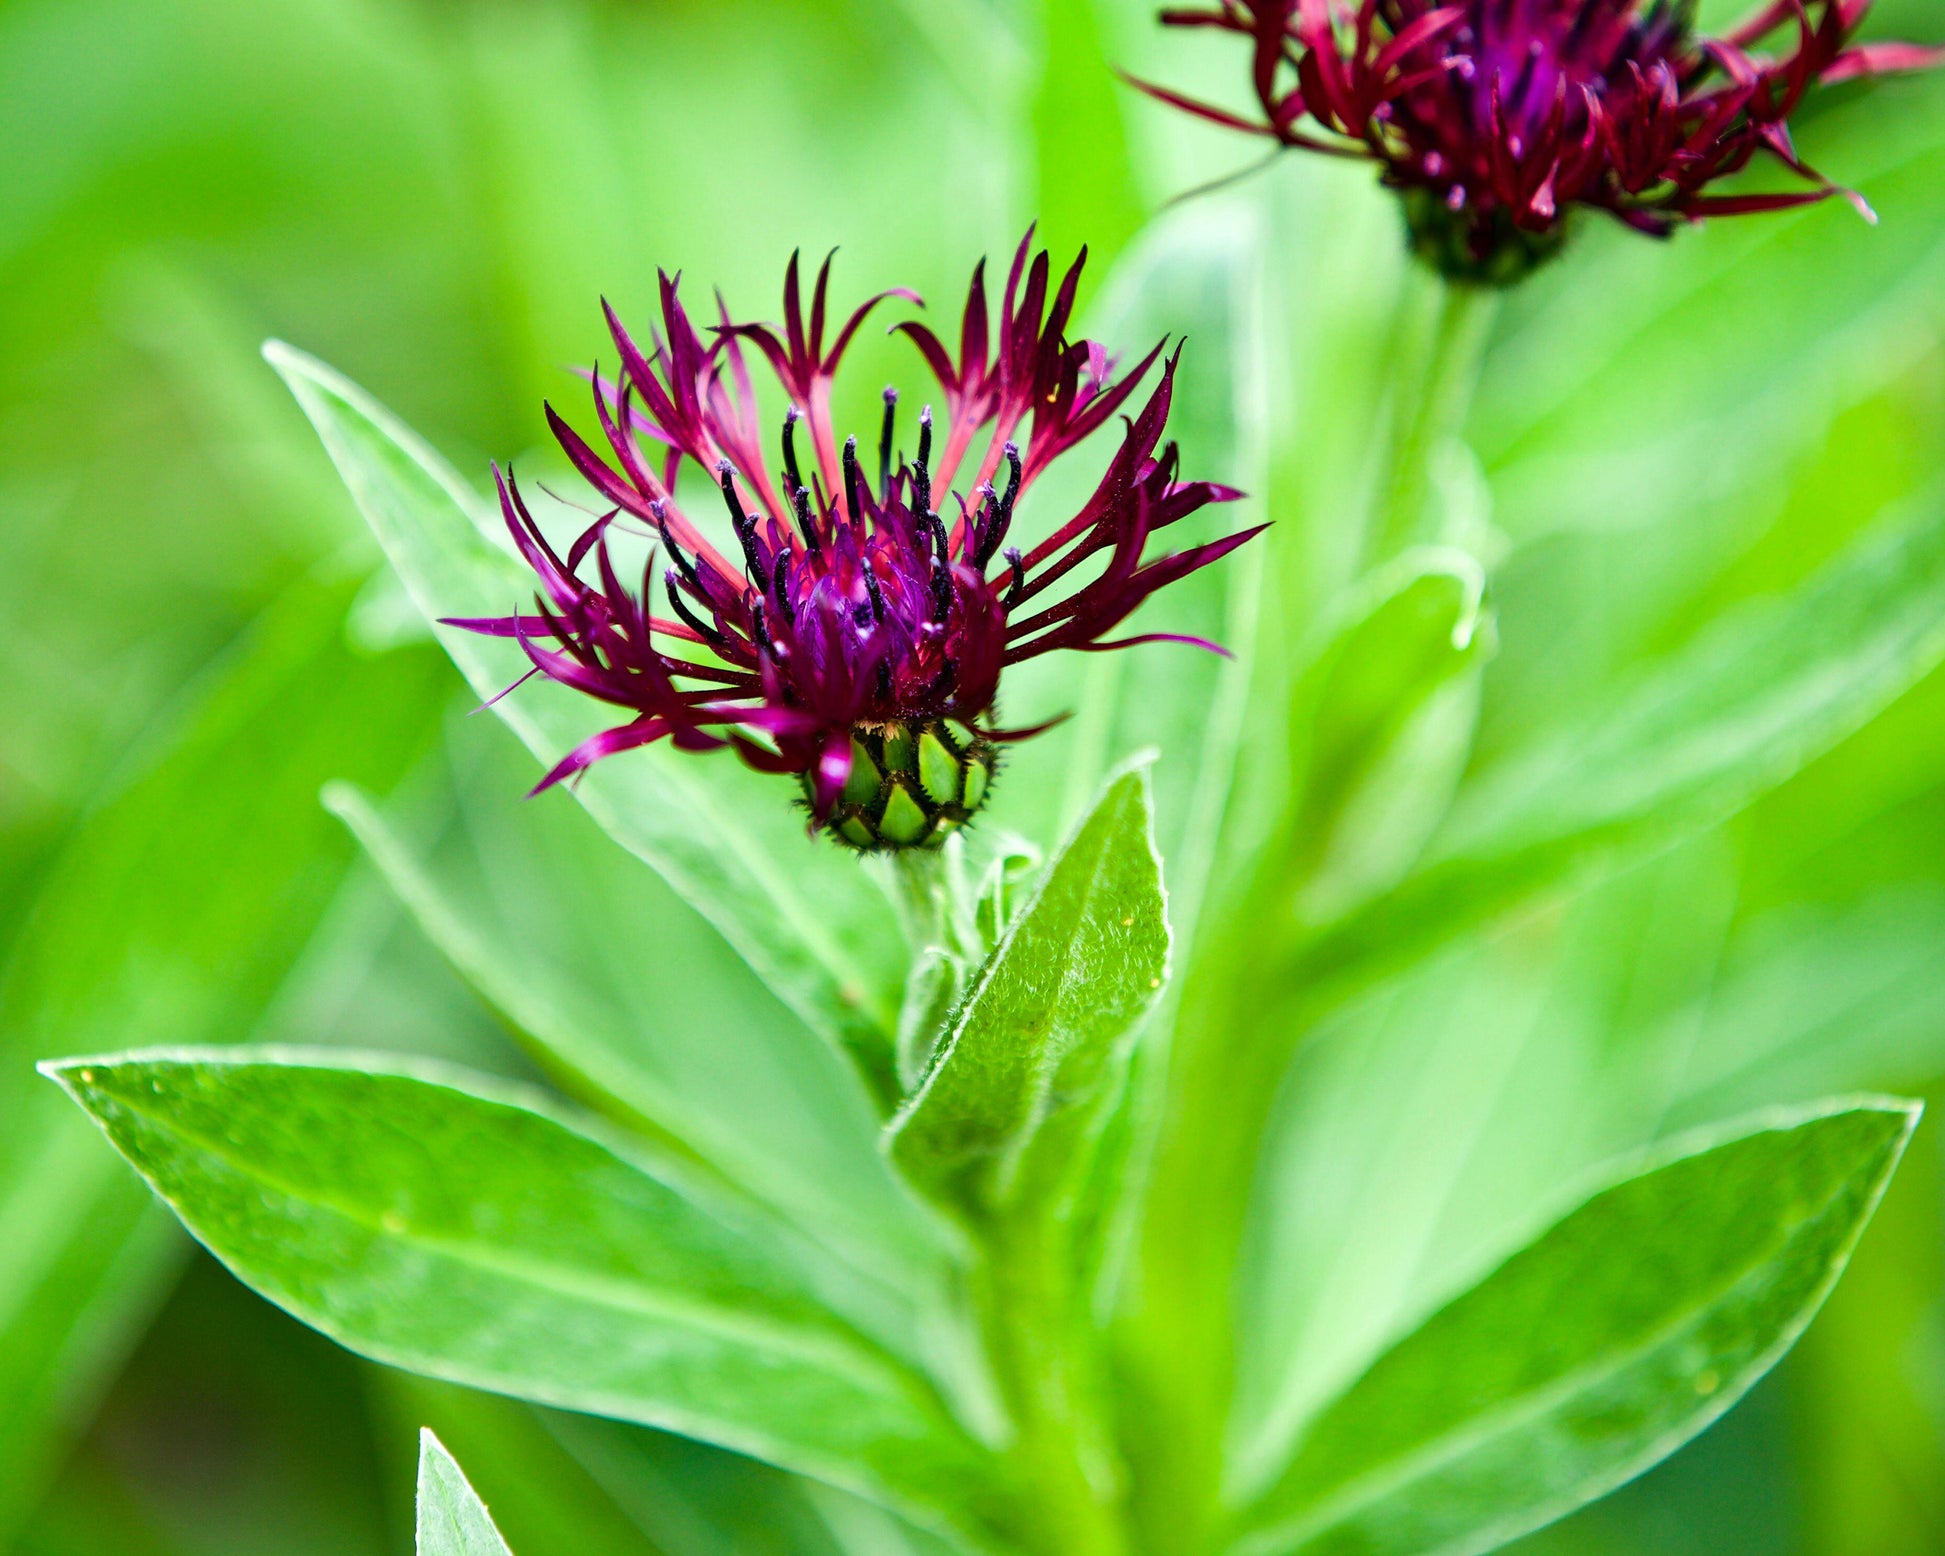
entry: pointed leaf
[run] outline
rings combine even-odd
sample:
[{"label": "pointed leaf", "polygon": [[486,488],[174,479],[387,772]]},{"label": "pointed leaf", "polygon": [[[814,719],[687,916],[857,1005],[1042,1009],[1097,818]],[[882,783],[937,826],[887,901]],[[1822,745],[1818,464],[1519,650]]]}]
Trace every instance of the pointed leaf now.
[{"label": "pointed leaf", "polygon": [[1675,1146],[1659,1165],[1597,1194],[1393,1347],[1314,1422],[1278,1481],[1240,1520],[1237,1556],[1314,1556],[1351,1549],[1374,1556],[1488,1551],[1612,1489],[1664,1457],[1724,1412],[1793,1345],[1836,1281],[1917,1123],[1916,1105],[1867,1101],[1770,1116],[1756,1128]]},{"label": "pointed leaf", "polygon": [[323,915],[351,854],[341,830],[314,803],[319,784],[336,771],[388,790],[426,746],[449,694],[444,667],[425,651],[373,658],[352,651],[342,629],[351,588],[300,583],[268,611],[185,710],[153,739],[150,760],[80,823],[52,865],[0,983],[0,1383],[0,1550],[61,1458],[64,1437],[84,1423],[100,1390],[171,1281],[181,1247],[170,1226],[61,1099],[32,1076],[33,1061],[125,1040],[128,1035],[222,1043],[247,1038]]},{"label": "pointed leaf", "polygon": [[841,1272],[805,1276],[789,1229],[701,1199],[665,1162],[654,1169],[546,1113],[540,1100],[432,1066],[386,1069],[292,1051],[170,1052],[64,1062],[48,1068],[207,1246],[258,1292],[362,1355],[440,1378],[690,1434],[912,1509],[928,1520],[973,1522],[993,1491],[986,1456],[955,1424],[929,1385],[863,1338],[825,1302]]},{"label": "pointed leaf", "polygon": [[[843,851],[806,837],[788,785],[750,773],[725,752],[705,759],[658,748],[598,763],[573,791],[605,830],[651,865],[705,915],[800,1017],[851,1054],[882,1096],[889,1096],[898,968],[868,960],[873,947],[895,958],[897,935],[884,933],[884,898]],[[435,452],[356,386],[301,352],[274,341],[264,349],[310,418],[390,560],[427,619],[505,615],[530,601],[536,584],[527,569],[492,539],[499,520]],[[494,703],[495,710],[543,762],[550,765],[595,728],[603,710],[557,686],[535,684]],[[496,697],[531,668],[515,644],[438,626],[438,638],[481,698]]]},{"label": "pointed leaf", "polygon": [[365,795],[341,785],[327,791],[326,802],[349,825],[421,928],[471,984],[522,1034],[550,1074],[585,1102],[678,1144],[757,1197],[784,1210],[855,1259],[914,1274],[940,1254],[927,1221],[875,1146],[876,1118],[853,1070],[789,1013],[723,943],[643,862],[615,846],[578,807],[526,802],[515,773],[528,760],[499,729],[469,719],[452,733],[453,771],[461,815],[451,837],[422,856]]},{"label": "pointed leaf", "polygon": [[429,1429],[421,1430],[416,1515],[417,1556],[512,1556],[485,1507],[457,1464]]},{"label": "pointed leaf", "polygon": [[1092,1111],[1106,1091],[1128,1036],[1158,997],[1168,967],[1169,933],[1144,766],[1116,778],[1048,871],[1037,896],[1022,909],[982,970],[920,1088],[891,1128],[892,1155],[917,1182],[972,1204],[995,1207],[1060,1176]]},{"label": "pointed leaf", "polygon": [[1724,619],[1643,677],[1631,691],[1530,752],[1503,762],[1467,785],[1421,867],[1397,890],[1322,939],[1308,954],[1314,969],[1395,962],[1607,856],[1647,850],[1729,816],[1846,738],[1945,659],[1945,508],[1932,505],[1924,514],[1873,533],[1788,597]]}]

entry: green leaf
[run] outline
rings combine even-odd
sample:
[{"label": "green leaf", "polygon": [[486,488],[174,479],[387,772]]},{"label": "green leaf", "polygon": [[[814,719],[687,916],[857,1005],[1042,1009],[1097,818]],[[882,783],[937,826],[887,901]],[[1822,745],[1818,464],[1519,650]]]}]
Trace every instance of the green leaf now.
[{"label": "green leaf", "polygon": [[1299,680],[1291,725],[1295,746],[1287,847],[1275,850],[1278,879],[1294,884],[1298,915],[1307,923],[1329,923],[1397,883],[1409,870],[1443,819],[1470,754],[1484,665],[1493,652],[1493,620],[1482,604],[1486,580],[1478,561],[1462,551],[1429,548],[1408,553],[1369,579],[1347,600],[1325,645]]},{"label": "green leaf", "polygon": [[319,783],[336,771],[388,789],[425,746],[448,694],[444,668],[426,652],[372,658],[350,650],[342,628],[351,588],[300,584],[268,612],[203,694],[176,717],[121,789],[82,822],[52,866],[0,984],[0,1077],[0,1323],[0,1443],[0,1549],[53,1468],[64,1435],[76,1428],[168,1283],[180,1248],[166,1221],[63,1102],[32,1077],[33,1061],[139,1036],[217,1042],[247,1038],[322,915],[351,855],[346,838],[314,802]]},{"label": "green leaf", "polygon": [[[377,1445],[387,1456],[422,1430],[431,1433],[468,1467],[468,1480],[490,1506],[503,1538],[525,1556],[663,1556],[650,1531],[568,1452],[550,1428],[553,1421],[588,1419],[551,1413],[517,1400],[445,1384],[420,1376],[373,1366],[360,1369],[380,1418]],[[604,1422],[599,1425],[623,1433],[641,1430]],[[778,1474],[751,1464],[752,1472]]]},{"label": "green leaf", "polygon": [[1671,1148],[1656,1166],[1598,1193],[1388,1351],[1313,1423],[1275,1485],[1241,1514],[1233,1550],[1240,1556],[1298,1556],[1355,1550],[1367,1556],[1485,1552],[1604,1493],[1659,1461],[1725,1411],[1793,1345],[1836,1281],[1885,1187],[1919,1115],[1917,1105],[1885,1101],[1823,1105]]},{"label": "green leaf", "polygon": [[1731,815],[1858,729],[1945,659],[1945,509],[1933,504],[1926,512],[1872,534],[1790,596],[1735,613],[1643,676],[1632,689],[1528,753],[1505,760],[1466,785],[1424,863],[1398,890],[1321,939],[1308,954],[1315,969],[1399,960],[1609,855],[1648,850]]},{"label": "green leaf", "polygon": [[[788,785],[750,772],[726,753],[707,760],[658,748],[596,765],[573,791],[605,830],[652,866],[710,920],[799,1017],[850,1054],[884,1099],[893,1093],[891,1046],[902,952],[882,895],[852,858],[821,840],[808,839]],[[305,354],[274,341],[264,351],[294,392],[425,618],[506,614],[533,595],[534,580],[524,565],[492,539],[499,522],[441,457],[362,391]],[[541,760],[550,764],[596,727],[599,712],[586,698],[543,684],[494,702],[495,710]],[[435,628],[441,642],[481,698],[496,697],[531,668],[515,646],[447,627]]]},{"label": "green leaf", "polygon": [[696,914],[640,860],[616,847],[577,807],[529,803],[515,774],[526,758],[498,728],[468,719],[451,734],[459,817],[452,837],[422,856],[359,791],[336,785],[326,795],[433,943],[521,1034],[549,1074],[579,1099],[678,1145],[756,1197],[788,1212],[857,1261],[888,1265],[910,1279],[941,1255],[933,1228],[876,1147],[877,1120],[852,1067],[809,1033]]},{"label": "green leaf", "polygon": [[702,1196],[669,1162],[653,1168],[550,1116],[537,1099],[429,1066],[407,1071],[274,1049],[239,1055],[174,1051],[65,1062],[47,1067],[207,1246],[261,1294],[362,1355],[459,1383],[680,1431],[914,1510],[925,1519],[973,1524],[996,1504],[988,1461],[923,1379],[877,1348],[826,1303],[854,1298],[841,1271],[796,1262],[802,1246],[783,1225]]},{"label": "green leaf", "polygon": [[1082,1132],[1116,1074],[1127,1037],[1156,1000],[1167,972],[1170,945],[1159,859],[1154,849],[1145,765],[1112,780],[1096,807],[1049,868],[1039,892],[1019,913],[981,971],[920,1087],[890,1129],[892,1155],[915,1181],[968,1203],[994,1209],[1056,1179],[1071,1162]]},{"label": "green leaf", "polygon": [[1113,52],[1105,21],[1112,10],[1093,0],[1045,0],[1041,7],[1044,31],[1043,68],[1032,108],[1038,146],[1038,209],[1042,214],[1042,236],[1058,253],[1088,245],[1096,256],[1111,260],[1141,226],[1146,213],[1134,166],[1124,108],[1130,97],[1115,78]]},{"label": "green leaf", "polygon": [[416,1513],[416,1556],[512,1556],[485,1507],[457,1464],[429,1428],[421,1431]]}]

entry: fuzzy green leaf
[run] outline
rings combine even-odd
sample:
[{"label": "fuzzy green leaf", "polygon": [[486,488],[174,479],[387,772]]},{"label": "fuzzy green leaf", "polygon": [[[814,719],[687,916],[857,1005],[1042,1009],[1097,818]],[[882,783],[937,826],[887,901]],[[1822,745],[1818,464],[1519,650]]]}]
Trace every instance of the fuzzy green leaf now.
[{"label": "fuzzy green leaf", "polygon": [[844,1275],[823,1267],[808,1277],[788,1229],[701,1195],[666,1162],[653,1169],[544,1112],[536,1099],[428,1066],[408,1071],[288,1051],[162,1051],[47,1067],[204,1243],[258,1292],[362,1355],[440,1378],[693,1435],[901,1506],[933,1521],[973,1521],[993,1488],[984,1454],[955,1424],[926,1382],[879,1350],[824,1302]]},{"label": "fuzzy green leaf", "polygon": [[[749,772],[725,752],[710,760],[654,749],[596,765],[574,791],[604,829],[652,866],[705,915],[801,1018],[850,1053],[884,1098],[891,1093],[891,1038],[896,1016],[896,935],[844,934],[844,926],[879,927],[885,916],[884,898],[843,851],[807,837],[788,786]],[[524,565],[492,539],[500,521],[433,450],[356,386],[301,352],[274,341],[264,349],[310,418],[397,572],[427,619],[505,615],[529,602],[536,583]],[[495,702],[494,709],[542,761],[550,764],[597,727],[603,710],[560,688],[541,684]],[[531,668],[515,645],[442,626],[437,636],[478,695],[495,697]]]},{"label": "fuzzy green leaf", "polygon": [[336,771],[388,790],[429,742],[448,694],[445,669],[425,651],[372,658],[352,651],[342,630],[351,587],[297,584],[262,619],[121,788],[82,822],[53,864],[0,984],[0,1361],[0,1537],[2,1550],[102,1387],[172,1278],[179,1242],[162,1216],[62,1100],[33,1077],[34,1061],[126,1040],[129,1035],[210,1043],[249,1037],[327,907],[351,855],[342,831],[314,803],[319,784]]},{"label": "fuzzy green leaf", "polygon": [[452,1457],[428,1428],[421,1432],[417,1489],[416,1556],[512,1556],[493,1522],[486,1507]]},{"label": "fuzzy green leaf", "polygon": [[1112,1079],[1124,1041],[1156,999],[1168,969],[1169,933],[1144,766],[1118,776],[1048,870],[1037,896],[1022,909],[982,970],[923,1082],[891,1130],[893,1156],[915,1180],[940,1193],[990,1207],[1016,1199],[1032,1184],[1045,1185],[1067,1166],[1090,1111]]},{"label": "fuzzy green leaf", "polygon": [[1882,1100],[1780,1114],[1663,1156],[1660,1164],[1598,1193],[1394,1346],[1313,1423],[1277,1482],[1240,1519],[1237,1556],[1318,1556],[1352,1550],[1371,1556],[1485,1552],[1608,1491],[1672,1452],[1731,1406],[1793,1344],[1840,1275],[1917,1122],[1916,1106]]},{"label": "fuzzy green leaf", "polygon": [[543,1066],[567,1091],[634,1128],[676,1143],[753,1195],[785,1212],[856,1262],[887,1264],[907,1278],[940,1256],[928,1221],[875,1146],[876,1119],[851,1067],[805,1030],[710,928],[638,859],[613,845],[578,807],[531,803],[522,798],[516,771],[527,760],[505,733],[472,719],[454,733],[452,778],[461,811],[453,834],[437,849],[416,848],[368,798],[345,785],[328,789],[325,802],[350,826],[423,931],[473,986],[522,1034]]}]

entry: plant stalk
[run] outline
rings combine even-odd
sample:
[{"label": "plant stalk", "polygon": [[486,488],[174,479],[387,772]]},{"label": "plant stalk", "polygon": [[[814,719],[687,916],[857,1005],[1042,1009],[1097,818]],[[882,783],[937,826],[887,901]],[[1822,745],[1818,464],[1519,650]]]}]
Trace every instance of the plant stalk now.
[{"label": "plant stalk", "polygon": [[1438,462],[1448,444],[1459,436],[1473,400],[1488,335],[1497,312],[1500,293],[1491,288],[1431,278],[1428,283],[1415,265],[1411,273],[1415,283],[1433,288],[1424,308],[1425,316],[1401,344],[1391,407],[1389,450],[1384,477],[1378,486],[1366,556],[1367,565],[1378,563],[1413,544],[1438,538],[1441,527],[1434,503]]},{"label": "plant stalk", "polygon": [[1077,1313],[1070,1243],[1057,1219],[1041,1214],[1000,1212],[981,1227],[990,1260],[988,1314],[990,1352],[1018,1434],[1011,1453],[1034,1523],[1028,1542],[1044,1556],[1125,1556],[1130,1547],[1121,1515],[1117,1472],[1099,1411],[1100,1380],[1094,1372],[1096,1352]]},{"label": "plant stalk", "polygon": [[[1290,1055],[1333,1002],[1330,992],[1288,988],[1284,940],[1297,934],[1283,861],[1272,849],[1212,914],[1198,966],[1220,969],[1185,988],[1141,1230],[1138,1285],[1116,1350],[1121,1382],[1135,1413],[1123,1430],[1132,1454],[1131,1516],[1148,1549],[1197,1549],[1208,1542],[1221,1493],[1221,1456],[1234,1380],[1235,1274],[1260,1158]],[[1368,567],[1440,532],[1436,466],[1468,415],[1498,297],[1489,289],[1440,281],[1413,267],[1400,308],[1424,299],[1416,325],[1403,324],[1393,347],[1395,384],[1389,408],[1386,465],[1377,475],[1362,554]],[[1287,677],[1271,677],[1257,701],[1257,717],[1286,723],[1293,713]]]}]

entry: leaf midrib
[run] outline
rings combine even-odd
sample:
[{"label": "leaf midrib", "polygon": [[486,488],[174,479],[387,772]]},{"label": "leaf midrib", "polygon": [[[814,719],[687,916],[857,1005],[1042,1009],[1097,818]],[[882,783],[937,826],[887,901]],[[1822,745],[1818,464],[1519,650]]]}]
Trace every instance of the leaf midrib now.
[{"label": "leaf midrib", "polygon": [[[244,1178],[263,1185],[295,1201],[333,1213],[384,1240],[444,1257],[466,1266],[519,1280],[537,1288],[623,1313],[685,1325],[710,1337],[764,1346],[782,1356],[831,1368],[851,1382],[882,1389],[888,1378],[900,1386],[906,1382],[893,1358],[865,1354],[841,1332],[821,1335],[751,1315],[738,1314],[708,1304],[672,1298],[614,1277],[589,1276],[543,1259],[491,1257],[476,1244],[437,1237],[406,1226],[401,1232],[386,1226],[384,1216],[295,1185],[237,1157],[216,1140],[105,1088],[92,1088],[121,1107],[220,1162]],[[188,1222],[191,1216],[174,1197],[165,1195]],[[899,1387],[891,1392],[909,1397],[910,1389]]]}]

